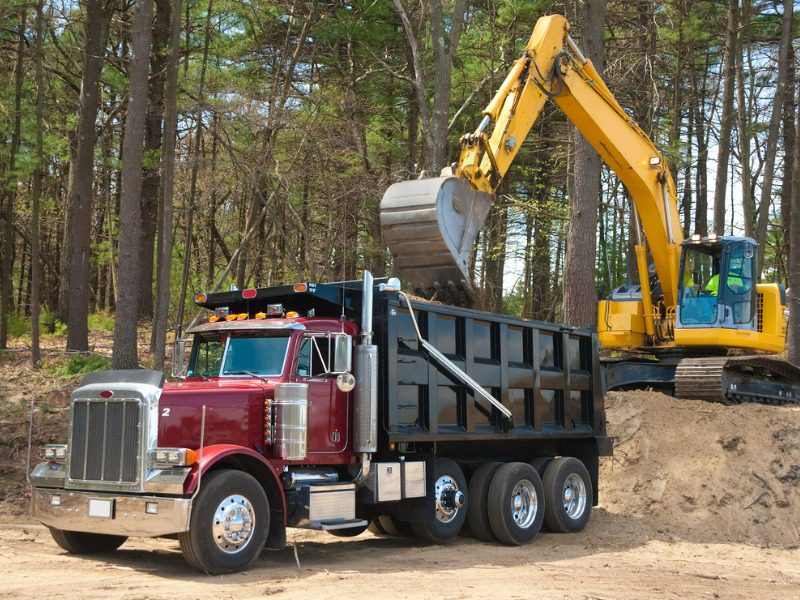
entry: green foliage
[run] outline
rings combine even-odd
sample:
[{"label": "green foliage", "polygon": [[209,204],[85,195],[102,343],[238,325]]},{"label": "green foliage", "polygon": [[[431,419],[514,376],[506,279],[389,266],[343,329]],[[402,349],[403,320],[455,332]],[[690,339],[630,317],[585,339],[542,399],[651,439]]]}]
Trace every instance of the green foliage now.
[{"label": "green foliage", "polygon": [[114,331],[115,323],[114,316],[111,314],[103,312],[99,312],[95,313],[91,313],[88,318],[88,325],[89,331],[96,332],[111,333]]},{"label": "green foliage", "polygon": [[30,320],[15,313],[9,314],[9,335],[12,337],[21,337],[30,334]]},{"label": "green foliage", "polygon": [[58,376],[70,376],[89,373],[109,369],[111,365],[111,361],[109,357],[88,353],[70,353],[64,361],[56,362],[48,365],[44,368]]}]

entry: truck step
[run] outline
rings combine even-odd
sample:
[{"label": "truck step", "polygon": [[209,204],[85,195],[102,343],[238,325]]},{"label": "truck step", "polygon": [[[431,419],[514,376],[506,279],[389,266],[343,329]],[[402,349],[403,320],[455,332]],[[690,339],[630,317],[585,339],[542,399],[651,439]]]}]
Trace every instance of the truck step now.
[{"label": "truck step", "polygon": [[368,521],[361,519],[329,519],[331,520],[315,521],[310,521],[306,528],[310,529],[327,531],[360,527],[368,525]]}]

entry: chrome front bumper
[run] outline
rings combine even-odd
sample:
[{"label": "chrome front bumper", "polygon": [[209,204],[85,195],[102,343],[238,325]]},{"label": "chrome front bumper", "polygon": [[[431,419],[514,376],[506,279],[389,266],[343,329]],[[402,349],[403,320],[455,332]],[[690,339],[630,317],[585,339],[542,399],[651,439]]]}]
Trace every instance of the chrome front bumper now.
[{"label": "chrome front bumper", "polygon": [[188,531],[191,505],[191,498],[169,498],[153,496],[127,496],[60,489],[32,488],[32,515],[46,526],[63,530],[140,537],[154,537]]}]

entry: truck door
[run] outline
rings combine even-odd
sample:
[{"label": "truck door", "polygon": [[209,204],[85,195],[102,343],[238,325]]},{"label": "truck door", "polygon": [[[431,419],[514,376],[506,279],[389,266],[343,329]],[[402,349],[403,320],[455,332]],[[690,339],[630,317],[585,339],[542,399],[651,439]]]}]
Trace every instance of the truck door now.
[{"label": "truck door", "polygon": [[294,375],[294,381],[308,383],[309,397],[308,428],[308,454],[331,453],[340,453],[346,448],[348,433],[347,404],[349,394],[344,394],[337,389],[335,376],[330,374],[332,354],[332,339],[326,334],[307,334],[302,338]]}]

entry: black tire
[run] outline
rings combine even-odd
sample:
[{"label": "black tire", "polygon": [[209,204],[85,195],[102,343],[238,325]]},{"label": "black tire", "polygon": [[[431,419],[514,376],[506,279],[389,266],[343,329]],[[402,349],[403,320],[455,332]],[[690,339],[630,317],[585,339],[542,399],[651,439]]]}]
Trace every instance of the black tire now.
[{"label": "black tire", "polygon": [[488,497],[489,489],[492,479],[503,463],[499,462],[488,462],[480,465],[473,474],[469,484],[469,499],[467,515],[467,520],[470,530],[477,539],[489,542],[497,540],[492,530],[488,512]]},{"label": "black tire", "polygon": [[370,521],[370,522],[367,528],[369,531],[375,535],[381,535],[379,536],[387,535],[387,533],[379,521],[377,516]]},{"label": "black tire", "polygon": [[544,495],[542,482],[536,470],[529,463],[505,463],[496,472],[491,483],[488,496],[488,513],[493,533],[499,541],[512,545],[522,545],[531,541],[541,530],[544,517]]},{"label": "black tire", "polygon": [[360,535],[366,531],[368,527],[367,525],[363,525],[359,526],[340,529],[336,529],[328,530],[328,533],[336,537],[349,538],[355,537]]},{"label": "black tire", "polygon": [[127,540],[127,536],[122,536],[92,533],[68,531],[58,529],[50,527],[49,530],[54,540],[60,547],[69,552],[75,554],[91,554],[108,553],[117,549]]},{"label": "black tire", "polygon": [[581,531],[587,524],[591,513],[593,494],[592,482],[587,469],[580,460],[570,457],[560,457],[553,460],[546,469],[543,481],[545,496],[545,509],[544,513],[545,523],[550,531],[558,533],[571,533]]},{"label": "black tire", "polygon": [[378,516],[377,519],[381,527],[387,535],[395,537],[408,537],[414,535],[414,531],[409,523],[400,520],[392,515],[388,514]]},{"label": "black tire", "polygon": [[[247,569],[260,554],[264,547],[270,527],[270,517],[269,504],[264,490],[255,478],[247,473],[236,470],[221,470],[212,472],[201,481],[201,488],[192,508],[189,531],[178,534],[180,546],[185,559],[192,567],[210,574],[230,573]],[[235,528],[226,534],[227,525]]]},{"label": "black tire", "polygon": [[547,466],[551,463],[553,459],[552,457],[545,456],[543,457],[538,457],[533,459],[529,463],[537,472],[541,476],[539,477],[543,479]]},{"label": "black tire", "polygon": [[411,527],[417,536],[432,543],[443,544],[450,542],[458,535],[466,520],[468,507],[467,486],[465,476],[457,463],[450,459],[442,458],[436,460],[435,467],[434,501],[436,505],[433,518],[427,521],[417,522],[412,522]]}]

